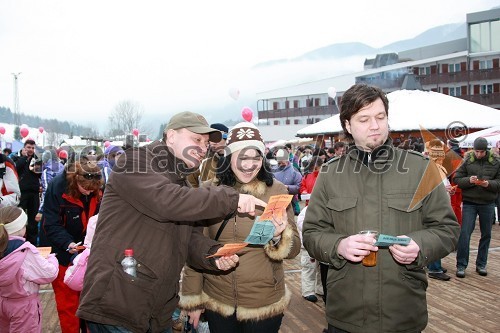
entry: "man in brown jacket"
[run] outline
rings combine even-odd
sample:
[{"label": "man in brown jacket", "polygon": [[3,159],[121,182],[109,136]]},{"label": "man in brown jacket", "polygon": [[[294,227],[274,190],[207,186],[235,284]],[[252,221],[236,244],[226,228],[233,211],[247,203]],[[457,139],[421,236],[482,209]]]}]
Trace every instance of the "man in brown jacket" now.
[{"label": "man in brown jacket", "polygon": [[[198,168],[200,162],[206,154],[209,141],[218,142],[221,138],[221,132],[210,128],[203,116],[189,112],[183,112],[173,116],[165,129],[163,139],[141,148],[128,150],[119,158],[109,178],[101,207],[77,315],[87,321],[90,332],[169,332],[172,324],[171,315],[178,302],[180,272],[185,263],[201,269],[226,270],[235,266],[238,261],[238,255],[219,258],[215,260],[207,259],[207,255],[214,253],[221,245],[203,236],[201,220],[224,217],[236,210],[254,215],[256,206],[265,206],[264,202],[250,195],[242,194],[228,187],[191,188],[187,183],[186,176]],[[124,272],[120,263],[124,256],[124,249],[133,249],[137,265],[137,278]]]}]

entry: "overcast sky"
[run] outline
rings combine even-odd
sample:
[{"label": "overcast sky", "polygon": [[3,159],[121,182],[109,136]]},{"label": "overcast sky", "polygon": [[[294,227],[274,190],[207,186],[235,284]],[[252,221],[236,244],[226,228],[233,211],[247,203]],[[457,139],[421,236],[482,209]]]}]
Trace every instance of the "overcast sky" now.
[{"label": "overcast sky", "polygon": [[[13,108],[13,73],[21,72],[18,83],[20,112],[71,121],[85,125],[94,125],[103,130],[109,114],[118,103],[124,100],[132,100],[143,108],[147,120],[156,117],[156,124],[143,124],[156,132],[156,125],[167,120],[178,111],[189,110],[205,114],[210,123],[238,117],[244,101],[253,101],[250,107],[255,108],[255,93],[300,82],[299,69],[264,74],[250,68],[258,63],[276,59],[294,58],[312,50],[340,42],[361,42],[373,47],[380,47],[393,42],[414,37],[428,29],[443,24],[465,22],[467,13],[491,9],[498,4],[498,0],[423,0],[409,4],[394,0],[340,2],[328,0],[292,1],[273,0],[231,1],[149,1],[1,0],[0,5],[0,106]],[[349,67],[345,63],[325,70],[325,77],[333,76]],[[240,98],[234,101],[227,91],[232,88],[240,89]],[[362,69],[362,62],[352,66]]]}]

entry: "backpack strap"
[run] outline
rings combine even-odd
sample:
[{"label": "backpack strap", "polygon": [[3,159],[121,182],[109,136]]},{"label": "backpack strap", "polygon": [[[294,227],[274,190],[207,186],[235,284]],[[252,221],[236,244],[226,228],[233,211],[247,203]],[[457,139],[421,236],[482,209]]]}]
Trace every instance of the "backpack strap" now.
[{"label": "backpack strap", "polygon": [[231,219],[233,217],[236,211],[235,211],[226,216],[226,217],[219,228],[214,239],[214,240],[218,241],[219,238],[223,230],[227,224],[230,218]]}]

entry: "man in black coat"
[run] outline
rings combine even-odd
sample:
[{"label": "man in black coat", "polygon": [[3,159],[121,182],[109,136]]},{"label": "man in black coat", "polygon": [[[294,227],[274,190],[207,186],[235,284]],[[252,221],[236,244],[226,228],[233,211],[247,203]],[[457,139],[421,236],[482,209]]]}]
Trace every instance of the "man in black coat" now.
[{"label": "man in black coat", "polygon": [[40,202],[40,172],[36,172],[34,165],[38,158],[35,154],[35,148],[36,144],[34,140],[29,139],[25,142],[20,156],[16,162],[16,168],[19,178],[19,185],[21,192],[21,197],[19,205],[27,214],[28,218],[26,233],[26,240],[36,246],[38,245],[38,222],[35,221],[35,217],[38,211]]}]

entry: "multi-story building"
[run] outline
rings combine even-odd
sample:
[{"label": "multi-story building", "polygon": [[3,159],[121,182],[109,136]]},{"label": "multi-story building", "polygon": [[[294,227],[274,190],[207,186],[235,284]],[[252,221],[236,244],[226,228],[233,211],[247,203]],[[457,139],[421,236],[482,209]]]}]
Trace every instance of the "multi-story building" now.
[{"label": "multi-story building", "polygon": [[[270,91],[258,94],[257,110],[260,127],[269,141],[288,138],[283,136],[299,128],[318,122],[339,112],[337,106],[341,101],[343,92],[355,83],[365,83],[378,86],[387,92],[403,89],[418,89],[434,91],[495,108],[500,110],[500,8],[480,12],[467,14],[467,37],[452,41],[402,52],[377,55],[374,59],[367,59],[364,64],[364,71]],[[328,87],[336,87],[337,95],[335,99],[329,97],[327,91]],[[266,124],[272,128],[268,132]]]}]

